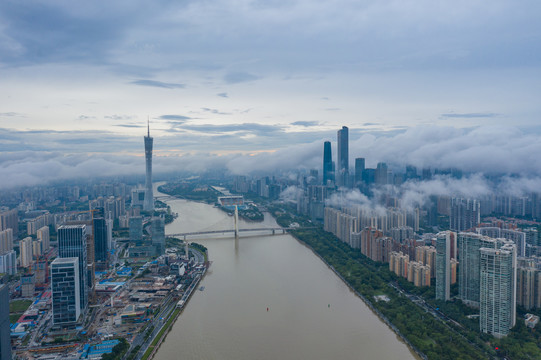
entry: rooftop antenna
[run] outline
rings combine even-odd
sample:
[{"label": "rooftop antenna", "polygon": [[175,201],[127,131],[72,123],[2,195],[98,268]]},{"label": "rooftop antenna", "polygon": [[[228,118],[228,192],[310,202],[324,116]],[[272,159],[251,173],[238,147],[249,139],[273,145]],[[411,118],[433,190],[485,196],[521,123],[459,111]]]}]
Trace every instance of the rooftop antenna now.
[{"label": "rooftop antenna", "polygon": [[147,123],[148,137],[150,137],[149,121],[149,116],[147,116]]}]

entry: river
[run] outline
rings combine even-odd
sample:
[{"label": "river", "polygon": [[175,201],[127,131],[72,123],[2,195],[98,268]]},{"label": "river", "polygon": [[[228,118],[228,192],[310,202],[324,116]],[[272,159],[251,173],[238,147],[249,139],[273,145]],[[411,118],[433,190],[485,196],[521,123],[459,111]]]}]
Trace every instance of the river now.
[{"label": "river", "polygon": [[[201,285],[205,286],[204,291],[196,291],[154,358],[160,360],[183,359],[223,359],[227,360],[280,359],[415,359],[409,349],[325,264],[306,247],[289,235],[241,237],[236,250],[234,238],[220,238],[193,240],[207,247],[212,265]],[[206,230],[216,230],[233,226],[233,218],[210,205],[182,200],[166,201],[179,216],[174,222],[166,226],[166,234]],[[241,220],[239,228],[277,226],[273,218],[266,213],[264,223],[248,223]]]}]

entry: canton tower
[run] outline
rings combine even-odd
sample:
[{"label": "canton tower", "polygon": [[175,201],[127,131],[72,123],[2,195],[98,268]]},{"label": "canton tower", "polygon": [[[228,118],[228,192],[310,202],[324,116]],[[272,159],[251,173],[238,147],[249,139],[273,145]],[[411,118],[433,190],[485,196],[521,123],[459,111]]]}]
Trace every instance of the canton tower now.
[{"label": "canton tower", "polygon": [[146,135],[144,138],[146,167],[145,197],[144,198],[143,210],[148,211],[154,211],[153,191],[152,186],[152,157],[153,139],[150,135],[149,120],[147,125],[148,129],[147,137]]}]

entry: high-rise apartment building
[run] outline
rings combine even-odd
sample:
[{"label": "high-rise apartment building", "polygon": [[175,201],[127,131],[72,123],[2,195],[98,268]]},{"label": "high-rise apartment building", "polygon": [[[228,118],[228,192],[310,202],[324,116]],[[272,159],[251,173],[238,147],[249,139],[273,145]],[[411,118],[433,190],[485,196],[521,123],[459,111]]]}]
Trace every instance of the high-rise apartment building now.
[{"label": "high-rise apartment building", "polygon": [[37,239],[42,241],[43,251],[43,252],[47,252],[49,250],[50,244],[50,233],[49,228],[48,226],[44,226],[37,230],[36,236],[37,234]]},{"label": "high-rise apartment building", "polygon": [[58,228],[58,258],[70,258],[74,257],[78,258],[79,286],[79,295],[80,299],[79,303],[81,311],[86,310],[88,302],[88,287],[87,280],[88,276],[87,271],[87,229],[86,225],[81,224],[79,225],[63,225]]},{"label": "high-rise apartment building", "polygon": [[33,241],[31,237],[27,237],[19,242],[20,254],[20,266],[24,268],[26,268],[32,265],[33,257],[33,245],[32,241]]},{"label": "high-rise apartment building", "polygon": [[150,135],[149,124],[148,125],[148,134],[144,138],[145,151],[146,169],[145,191],[143,209],[146,211],[154,211],[154,203],[152,183],[152,157],[153,143],[153,139]]},{"label": "high-rise apartment building", "polygon": [[496,248],[499,243],[497,239],[488,238],[479,234],[462,232],[458,234],[459,264],[459,295],[463,302],[471,306],[478,307],[480,299],[480,255],[479,250],[481,247],[490,248]]},{"label": "high-rise apartment building", "polygon": [[335,177],[336,175],[336,181],[338,186],[346,186],[349,174],[349,141],[348,128],[344,125],[341,130],[338,130],[337,135],[337,161],[336,168],[337,166]]},{"label": "high-rise apartment building", "polygon": [[9,309],[9,285],[5,284],[0,284],[0,359],[4,360],[4,359],[8,360],[12,358],[11,349],[11,336],[10,332]]},{"label": "high-rise apartment building", "polygon": [[516,246],[510,240],[499,248],[480,248],[480,330],[485,333],[491,334],[497,337],[502,337],[507,335],[516,322]]},{"label": "high-rise apartment building", "polygon": [[436,299],[447,301],[450,299],[451,265],[450,267],[451,253],[451,238],[453,234],[451,231],[439,232],[436,237],[436,290],[435,295]]},{"label": "high-rise apartment building", "polygon": [[488,236],[494,238],[502,238],[507,239],[512,241],[516,244],[517,248],[517,256],[522,257],[526,257],[526,233],[521,231],[509,229],[502,229],[498,227],[478,227],[477,232],[483,235]]},{"label": "high-rise apartment building", "polygon": [[0,273],[5,273],[11,275],[15,275],[17,272],[17,258],[15,250],[11,250],[1,255],[0,256]]},{"label": "high-rise apartment building", "polygon": [[13,248],[13,230],[10,228],[7,229],[2,231],[0,231],[0,255],[12,250]]},{"label": "high-rise apartment building", "polygon": [[79,258],[75,257],[67,257],[65,258],[57,258],[51,264],[51,281],[52,299],[53,321],[54,325],[62,325],[76,323],[79,319],[82,309],[80,302],[81,298],[80,294],[81,288],[81,282],[79,264]]},{"label": "high-rise apartment building", "polygon": [[332,154],[331,145],[330,141],[325,141],[324,143],[323,166],[323,185],[328,185],[326,184],[330,181],[334,181],[333,171],[332,160]]},{"label": "high-rise apartment building", "polygon": [[12,209],[10,210],[0,211],[0,231],[2,231],[10,228],[13,232],[13,236],[16,240],[17,239],[18,233],[18,213],[17,209]]},{"label": "high-rise apartment building", "polygon": [[464,231],[475,228],[480,222],[480,205],[479,201],[471,199],[456,198],[452,198],[450,206],[450,229],[457,232]]}]

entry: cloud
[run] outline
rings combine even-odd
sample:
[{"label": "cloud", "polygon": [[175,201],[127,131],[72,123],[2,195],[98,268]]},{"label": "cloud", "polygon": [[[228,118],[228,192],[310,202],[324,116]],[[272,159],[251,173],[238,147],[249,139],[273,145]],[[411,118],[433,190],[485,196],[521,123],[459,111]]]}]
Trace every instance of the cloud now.
[{"label": "cloud", "polygon": [[493,118],[501,115],[495,113],[489,112],[484,113],[480,112],[481,113],[445,113],[441,114],[441,117],[446,118]]},{"label": "cloud", "polygon": [[185,84],[177,83],[169,83],[158,81],[145,79],[141,79],[139,80],[135,80],[129,83],[142,86],[155,87],[169,89],[181,89],[185,88]]},{"label": "cloud", "polygon": [[146,128],[146,125],[140,124],[135,124],[131,123],[129,124],[115,124],[113,125],[119,127],[132,128]]},{"label": "cloud", "polygon": [[214,124],[186,125],[182,126],[183,129],[207,133],[217,133],[238,132],[253,133],[257,134],[261,136],[267,136],[277,132],[281,132],[283,128],[281,126],[273,125],[265,125],[253,123],[243,123],[241,124],[235,124],[213,125]]},{"label": "cloud", "polygon": [[254,81],[258,79],[259,79],[259,77],[249,73],[243,72],[229,72],[231,73],[227,73],[224,77],[225,82],[229,84],[235,84],[245,82]]},{"label": "cloud", "polygon": [[80,115],[77,119],[78,120],[84,120],[82,121],[87,120],[94,119],[97,117],[93,116]]},{"label": "cloud", "polygon": [[224,92],[222,93],[218,93],[217,96],[225,98],[228,98],[228,94]]},{"label": "cloud", "polygon": [[173,120],[178,123],[181,123],[191,119],[192,118],[187,116],[181,115],[175,115],[171,114],[169,115],[163,115],[159,116],[159,119],[166,120]]},{"label": "cloud", "polygon": [[297,121],[290,124],[296,126],[310,127],[319,125],[319,122],[315,121]]},{"label": "cloud", "polygon": [[112,115],[108,115],[104,116],[105,119],[118,120],[129,120],[134,118],[137,116],[125,115],[119,115],[116,114]]},{"label": "cloud", "polygon": [[231,113],[223,112],[222,112],[217,109],[207,108],[205,107],[200,109],[204,110],[202,111],[213,113],[211,114],[226,115],[231,115]]},{"label": "cloud", "polygon": [[13,112],[2,112],[4,113],[0,113],[0,117],[23,117],[23,115],[19,113]]}]

